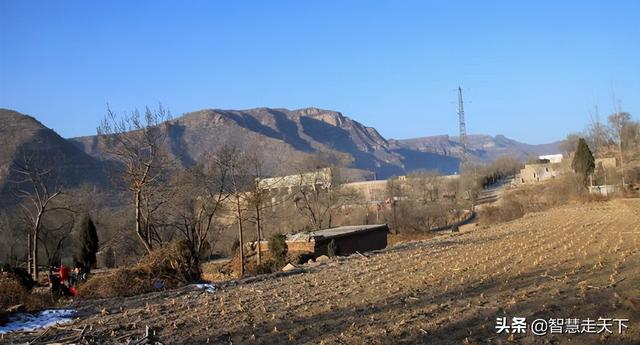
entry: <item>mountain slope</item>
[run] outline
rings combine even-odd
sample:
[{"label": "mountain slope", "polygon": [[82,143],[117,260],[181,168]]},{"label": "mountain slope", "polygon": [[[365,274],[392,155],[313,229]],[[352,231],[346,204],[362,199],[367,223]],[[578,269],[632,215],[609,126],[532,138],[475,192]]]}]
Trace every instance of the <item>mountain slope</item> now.
[{"label": "mountain slope", "polygon": [[[264,149],[266,161],[281,165],[283,157],[292,159],[316,152],[330,152],[344,157],[344,166],[362,170],[375,171],[379,178],[403,174],[408,170],[423,169],[438,169],[447,174],[457,171],[458,159],[435,153],[427,154],[403,150],[395,150],[374,128],[365,126],[337,112],[315,108],[308,108],[296,110],[260,108],[245,110],[226,110],[208,109],[189,113],[170,121],[169,132],[169,148],[180,160],[186,166],[199,160],[204,153],[214,151],[224,143],[230,143],[245,149],[257,145]],[[90,155],[103,159],[109,158],[105,155],[104,145],[96,136],[70,139]],[[274,171],[276,167],[272,166],[270,171]]]},{"label": "mountain slope", "polygon": [[[267,172],[276,173],[292,172],[287,163],[317,152],[329,153],[339,157],[342,166],[355,169],[359,178],[371,178],[374,171],[378,179],[422,169],[437,170],[444,174],[457,173],[462,150],[457,137],[439,136],[400,140],[385,139],[374,128],[365,126],[337,112],[315,108],[307,108],[295,110],[263,108],[246,110],[229,110],[207,109],[189,113],[168,122],[168,149],[186,167],[195,164],[206,152],[213,152],[224,144],[233,144],[242,149],[258,147],[262,149]],[[65,140],[33,118],[10,110],[0,109],[0,193],[8,193],[7,184],[10,168],[23,152],[31,152],[47,158],[49,166],[55,166],[64,178],[61,182],[68,185],[78,185],[86,182],[99,183],[106,181],[105,168],[109,161],[104,142],[94,135]],[[475,161],[488,162],[502,155],[512,155],[524,160],[531,156],[558,152],[558,143],[543,145],[528,145],[502,136],[470,135],[468,140],[471,157]]]},{"label": "mountain slope", "polygon": [[23,164],[25,160],[38,160],[41,170],[51,169],[51,175],[60,185],[69,187],[78,186],[84,183],[97,184],[105,183],[106,179],[102,166],[98,161],[79,149],[69,141],[61,137],[52,130],[46,127],[32,117],[10,110],[0,108],[0,206],[12,203],[12,195],[13,181],[17,180],[13,168],[18,164]]},{"label": "mountain slope", "polygon": [[[467,141],[469,157],[476,162],[489,162],[501,156],[512,156],[524,161],[530,158],[546,154],[552,154],[561,152],[559,147],[560,141],[547,144],[535,145],[525,144],[501,135],[493,137],[488,135],[467,135]],[[393,147],[461,158],[462,154],[462,146],[458,137],[451,137],[447,135],[441,135],[399,140],[390,140],[390,143]]]}]

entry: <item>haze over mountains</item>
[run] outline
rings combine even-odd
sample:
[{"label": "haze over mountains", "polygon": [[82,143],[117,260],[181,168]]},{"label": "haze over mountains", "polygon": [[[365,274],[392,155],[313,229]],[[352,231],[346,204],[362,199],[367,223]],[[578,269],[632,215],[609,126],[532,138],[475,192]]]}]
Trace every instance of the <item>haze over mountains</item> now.
[{"label": "haze over mountains", "polygon": [[[257,145],[263,150],[267,166],[271,163],[270,171],[276,171],[275,166],[282,163],[283,159],[301,158],[308,154],[319,152],[332,153],[344,157],[342,163],[345,167],[368,171],[361,174],[361,178],[372,178],[374,171],[377,178],[386,178],[393,175],[401,175],[414,170],[438,170],[445,175],[457,173],[462,149],[457,137],[437,136],[398,140],[383,138],[375,128],[368,127],[335,111],[307,108],[295,110],[263,108],[246,110],[225,110],[209,109],[192,112],[171,120],[168,127],[168,147],[184,168],[194,164],[207,152],[212,152],[225,143],[231,143],[245,149]],[[0,109],[0,185],[5,196],[11,168],[26,152],[35,152],[48,158],[47,163],[59,167],[66,185],[78,185],[84,183],[103,184],[107,179],[105,173],[109,166],[104,144],[96,135],[68,139],[64,139],[32,117],[8,109]],[[511,155],[524,159],[542,154],[557,153],[559,142],[543,145],[529,145],[501,136],[469,135],[470,158],[479,162],[488,162],[502,155]]]}]

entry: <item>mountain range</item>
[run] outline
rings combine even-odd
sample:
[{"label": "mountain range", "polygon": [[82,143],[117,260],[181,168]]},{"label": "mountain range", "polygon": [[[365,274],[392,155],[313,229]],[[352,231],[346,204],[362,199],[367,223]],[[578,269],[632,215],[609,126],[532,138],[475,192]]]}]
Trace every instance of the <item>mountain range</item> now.
[{"label": "mountain range", "polygon": [[[343,167],[362,172],[359,178],[386,178],[393,175],[401,175],[414,170],[438,170],[444,174],[453,174],[458,171],[462,148],[459,138],[445,135],[399,140],[384,138],[375,128],[366,126],[335,111],[312,108],[294,110],[265,108],[245,110],[230,110],[208,109],[188,113],[169,121],[167,128],[168,148],[185,168],[198,161],[205,153],[214,151],[224,143],[234,144],[242,149],[259,146],[265,154],[265,161],[271,164],[271,171],[276,171],[276,165],[282,165],[283,156],[287,159],[301,158],[319,152],[329,153],[341,156]],[[57,166],[66,185],[79,185],[85,183],[104,184],[110,163],[103,141],[96,135],[65,139],[30,116],[6,109],[0,109],[0,193],[7,195],[12,166],[26,155],[36,153],[42,157],[46,157],[48,165]],[[493,137],[486,135],[468,135],[467,144],[470,159],[479,162],[488,162],[502,155],[514,156],[523,160],[533,156],[558,152],[559,142],[542,145],[530,145],[513,140],[501,135]]]}]

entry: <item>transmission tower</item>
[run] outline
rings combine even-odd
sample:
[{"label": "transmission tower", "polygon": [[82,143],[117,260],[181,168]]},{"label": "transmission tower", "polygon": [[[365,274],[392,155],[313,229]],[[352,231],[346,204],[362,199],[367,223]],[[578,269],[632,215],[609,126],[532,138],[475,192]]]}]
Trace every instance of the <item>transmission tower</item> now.
[{"label": "transmission tower", "polygon": [[458,107],[459,129],[459,133],[460,141],[462,148],[462,155],[461,166],[467,162],[467,148],[466,127],[464,113],[464,104],[462,92],[462,89],[459,85],[458,90]]}]

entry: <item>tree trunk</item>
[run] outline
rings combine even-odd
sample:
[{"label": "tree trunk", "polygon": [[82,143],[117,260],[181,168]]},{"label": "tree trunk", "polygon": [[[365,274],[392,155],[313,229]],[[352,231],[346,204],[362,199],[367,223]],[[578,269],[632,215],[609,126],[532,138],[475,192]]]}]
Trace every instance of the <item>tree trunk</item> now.
[{"label": "tree trunk", "polygon": [[257,246],[257,257],[256,255],[257,261],[257,266],[261,265],[261,226],[260,211],[260,207],[259,203],[256,203],[256,224]]},{"label": "tree trunk", "polygon": [[625,178],[624,161],[622,145],[622,132],[620,132],[619,137],[619,143],[620,161],[620,165],[622,173],[622,180],[621,178],[622,186],[623,191],[625,188]]},{"label": "tree trunk", "polygon": [[393,217],[394,225],[394,230],[395,234],[398,234],[399,232],[397,220],[396,205],[397,201],[393,199],[392,204]]},{"label": "tree trunk", "polygon": [[34,280],[37,281],[39,276],[38,265],[38,255],[37,244],[38,246],[37,239],[37,234],[33,236],[32,241],[33,241],[32,248],[32,257],[34,270],[32,275],[33,275]]},{"label": "tree trunk", "polygon": [[240,198],[237,194],[236,197],[236,201],[238,221],[239,241],[240,266],[240,277],[244,276],[244,250],[243,245],[244,247],[243,238],[243,230],[241,213],[240,204]]},{"label": "tree trunk", "polygon": [[32,250],[33,270],[32,274],[33,278],[37,281],[39,276],[38,265],[38,236],[44,212],[46,205],[41,207],[37,216],[34,227],[32,237]]},{"label": "tree trunk", "polygon": [[27,268],[29,275],[33,276],[32,256],[32,234],[29,232],[27,235]]},{"label": "tree trunk", "polygon": [[141,220],[141,190],[136,190],[135,193],[135,205],[136,227],[136,232],[140,240],[149,254],[152,250],[149,239],[143,236]]}]

